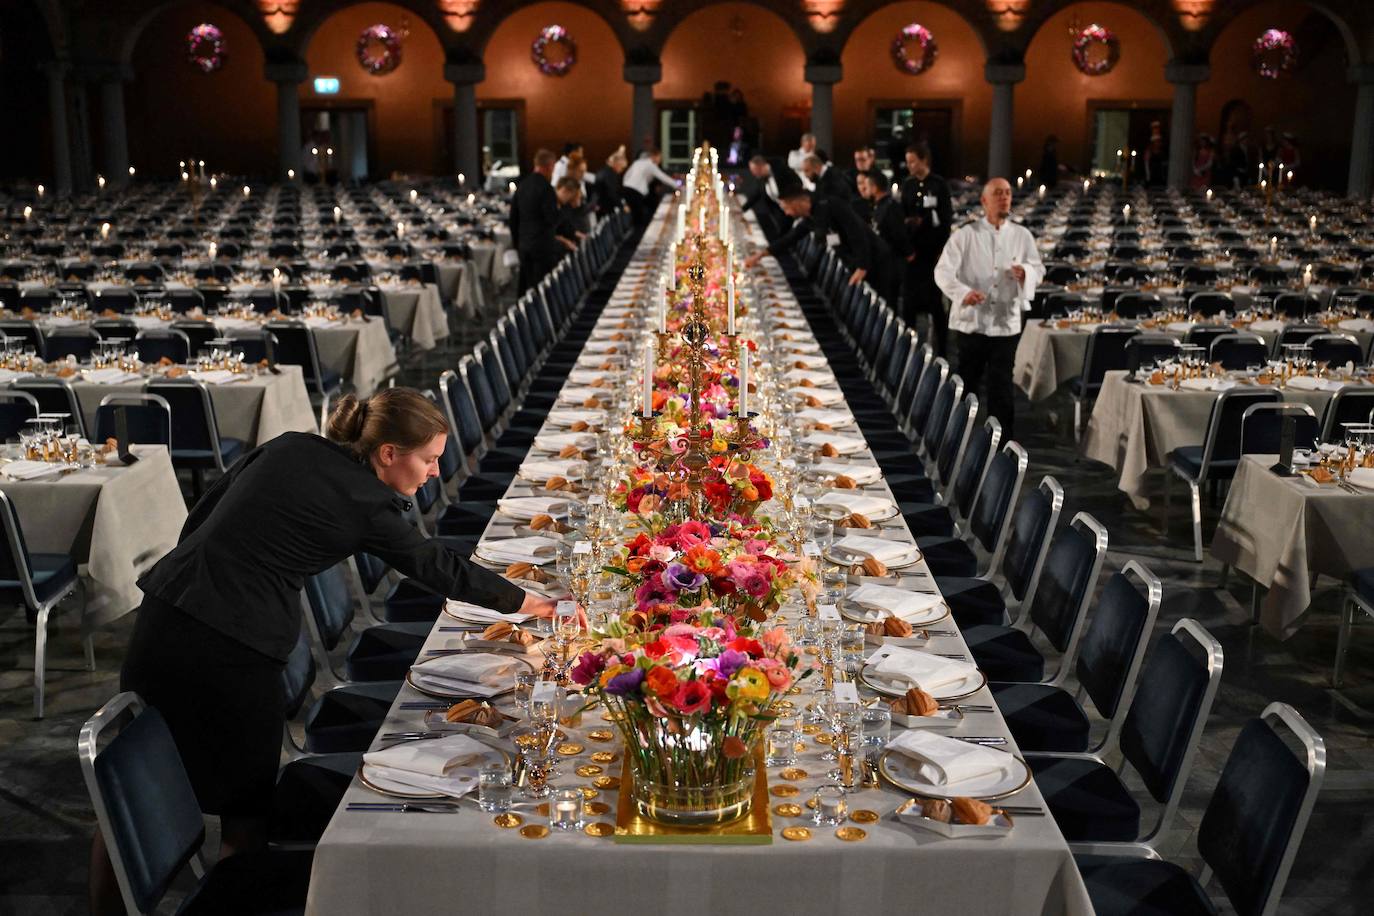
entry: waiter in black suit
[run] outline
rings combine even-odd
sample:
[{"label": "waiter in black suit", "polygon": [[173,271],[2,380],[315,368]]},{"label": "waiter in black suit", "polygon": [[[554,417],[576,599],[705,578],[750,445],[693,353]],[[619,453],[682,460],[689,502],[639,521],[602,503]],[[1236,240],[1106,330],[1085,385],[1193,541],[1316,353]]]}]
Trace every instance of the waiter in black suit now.
[{"label": "waiter in black suit", "polygon": [[934,270],[952,230],[952,202],[947,180],[932,171],[932,156],[929,146],[923,142],[908,147],[905,154],[908,177],[901,187],[901,202],[914,256],[906,265],[902,314],[909,326],[916,327],[916,315],[927,314],[930,322],[929,338],[936,355],[945,355],[948,321],[943,296],[934,280]]},{"label": "waiter in black suit", "polygon": [[743,210],[753,210],[765,235],[770,241],[779,237],[786,231],[790,222],[783,212],[779,202],[783,194],[800,187],[800,180],[795,173],[778,162],[772,161],[761,155],[755,155],[748,161],[749,176],[743,185],[744,201],[742,206]]},{"label": "waiter in black suit", "polygon": [[779,255],[790,250],[809,233],[822,239],[826,244],[838,246],[841,255],[852,269],[848,283],[853,285],[864,282],[874,263],[876,238],[847,200],[822,197],[802,189],[796,189],[784,195],[780,203],[784,213],[796,222],[789,231],[769,245],[765,251],[755,252],[746,259],[746,267],[753,267],[767,254]]},{"label": "waiter in black suit", "polygon": [[558,202],[551,180],[557,158],[550,150],[541,149],[535,153],[533,170],[520,181],[511,204],[509,226],[519,257],[519,295],[537,285],[556,265],[563,250],[557,239],[556,232],[559,220]]},{"label": "waiter in black suit", "polygon": [[885,175],[876,168],[858,173],[858,187],[863,199],[869,226],[878,239],[878,245],[873,274],[869,278],[870,285],[882,295],[890,307],[898,307],[904,270],[914,257],[901,204],[889,192]]},{"label": "waiter in black suit", "polygon": [[862,198],[863,196],[859,183],[860,175],[876,168],[876,152],[871,146],[864,146],[854,150],[853,156],[854,166],[845,170],[843,176],[847,185],[852,191],[856,198]]},{"label": "waiter in black suit", "polygon": [[[176,546],[138,581],[144,595],[122,671],[122,689],[136,692],[167,721],[203,811],[222,816],[223,856],[261,845],[265,840],[285,721],[283,670],[301,632],[301,593],[308,577],[332,567],[358,552],[368,552],[438,593],[502,611],[551,617],[554,606],[421,534],[405,515],[417,490],[436,475],[449,430],[444,416],[427,397],[411,389],[393,388],[361,401],[348,394],[329,416],[328,440],[309,433],[286,433],[249,452],[212,486],[191,512]],[[92,870],[93,900],[102,880],[114,881],[98,834]]]},{"label": "waiter in black suit", "polygon": [[852,191],[845,179],[834,166],[814,154],[806,157],[803,161],[803,171],[807,179],[813,183],[813,195],[820,198],[826,198],[852,205],[858,198],[856,191]]}]

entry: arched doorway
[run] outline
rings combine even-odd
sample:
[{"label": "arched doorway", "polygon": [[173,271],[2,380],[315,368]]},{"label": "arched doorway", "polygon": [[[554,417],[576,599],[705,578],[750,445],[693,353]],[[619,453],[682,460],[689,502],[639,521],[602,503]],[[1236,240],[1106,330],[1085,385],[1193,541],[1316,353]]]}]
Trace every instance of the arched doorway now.
[{"label": "arched doorway", "polygon": [[[661,54],[663,80],[655,88],[659,145],[665,150],[665,167],[676,169],[689,165],[691,149],[705,138],[727,147],[734,127],[740,126],[752,152],[779,155],[797,146],[799,135],[810,127],[811,86],[804,79],[805,53],[793,30],[780,16],[753,3],[727,2],[699,8],[676,25],[667,38]],[[731,89],[739,91],[732,102]]]}]

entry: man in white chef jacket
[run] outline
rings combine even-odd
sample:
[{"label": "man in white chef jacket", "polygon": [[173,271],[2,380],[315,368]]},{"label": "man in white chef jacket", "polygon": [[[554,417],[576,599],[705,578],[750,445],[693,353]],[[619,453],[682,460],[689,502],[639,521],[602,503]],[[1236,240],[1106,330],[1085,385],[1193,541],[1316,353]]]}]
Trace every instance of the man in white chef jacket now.
[{"label": "man in white chef jacket", "polygon": [[994,177],[984,186],[981,201],[985,216],[958,227],[945,246],[934,271],[935,283],[950,301],[949,325],[957,351],[956,367],[968,391],[976,392],[985,384],[987,411],[1001,421],[1004,442],[1014,436],[1014,415],[1012,370],[1024,312],[1028,309],[1045,271],[1034,239],[1027,227],[1010,221],[1012,190],[1008,180]]}]

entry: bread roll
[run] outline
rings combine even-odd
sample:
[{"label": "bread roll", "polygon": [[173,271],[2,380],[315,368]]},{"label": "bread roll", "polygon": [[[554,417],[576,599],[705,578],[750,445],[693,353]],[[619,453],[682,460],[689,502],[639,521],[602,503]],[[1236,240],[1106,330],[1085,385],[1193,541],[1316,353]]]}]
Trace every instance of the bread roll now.
[{"label": "bread roll", "polygon": [[994,809],[989,805],[976,799],[965,797],[957,797],[952,800],[951,805],[956,823],[972,825],[984,825],[990,822]]},{"label": "bread roll", "polygon": [[849,489],[856,489],[858,485],[856,481],[848,475],[841,474],[834,477],[833,484],[834,488]]},{"label": "bread roll", "polygon": [[922,816],[943,823],[951,823],[953,815],[953,809],[950,803],[942,799],[928,799],[920,802]]},{"label": "bread roll", "polygon": [[883,621],[884,635],[892,637],[905,638],[912,636],[913,628],[907,621],[895,616],[889,616]]},{"label": "bread roll", "polygon": [[870,557],[865,559],[861,565],[866,574],[873,577],[884,577],[888,575],[888,569],[883,562],[874,557]]}]

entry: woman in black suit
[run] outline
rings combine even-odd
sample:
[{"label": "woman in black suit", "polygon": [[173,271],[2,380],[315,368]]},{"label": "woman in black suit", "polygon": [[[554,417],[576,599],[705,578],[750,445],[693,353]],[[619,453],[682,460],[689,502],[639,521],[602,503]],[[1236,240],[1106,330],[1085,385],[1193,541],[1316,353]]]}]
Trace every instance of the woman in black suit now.
[{"label": "woman in black suit", "polygon": [[[307,578],[361,551],[372,554],[439,593],[502,611],[551,616],[554,602],[533,595],[422,535],[404,516],[416,491],[437,472],[448,429],[443,413],[415,390],[394,388],[362,401],[346,396],[330,416],[327,439],[304,433],[286,433],[245,455],[194,506],[176,547],[139,580],[145,594],[122,671],[122,689],[136,691],[167,720],[204,812],[222,816],[223,856],[264,843],[285,718],[282,671],[301,630],[301,593]],[[105,854],[97,832],[97,859]]]}]

